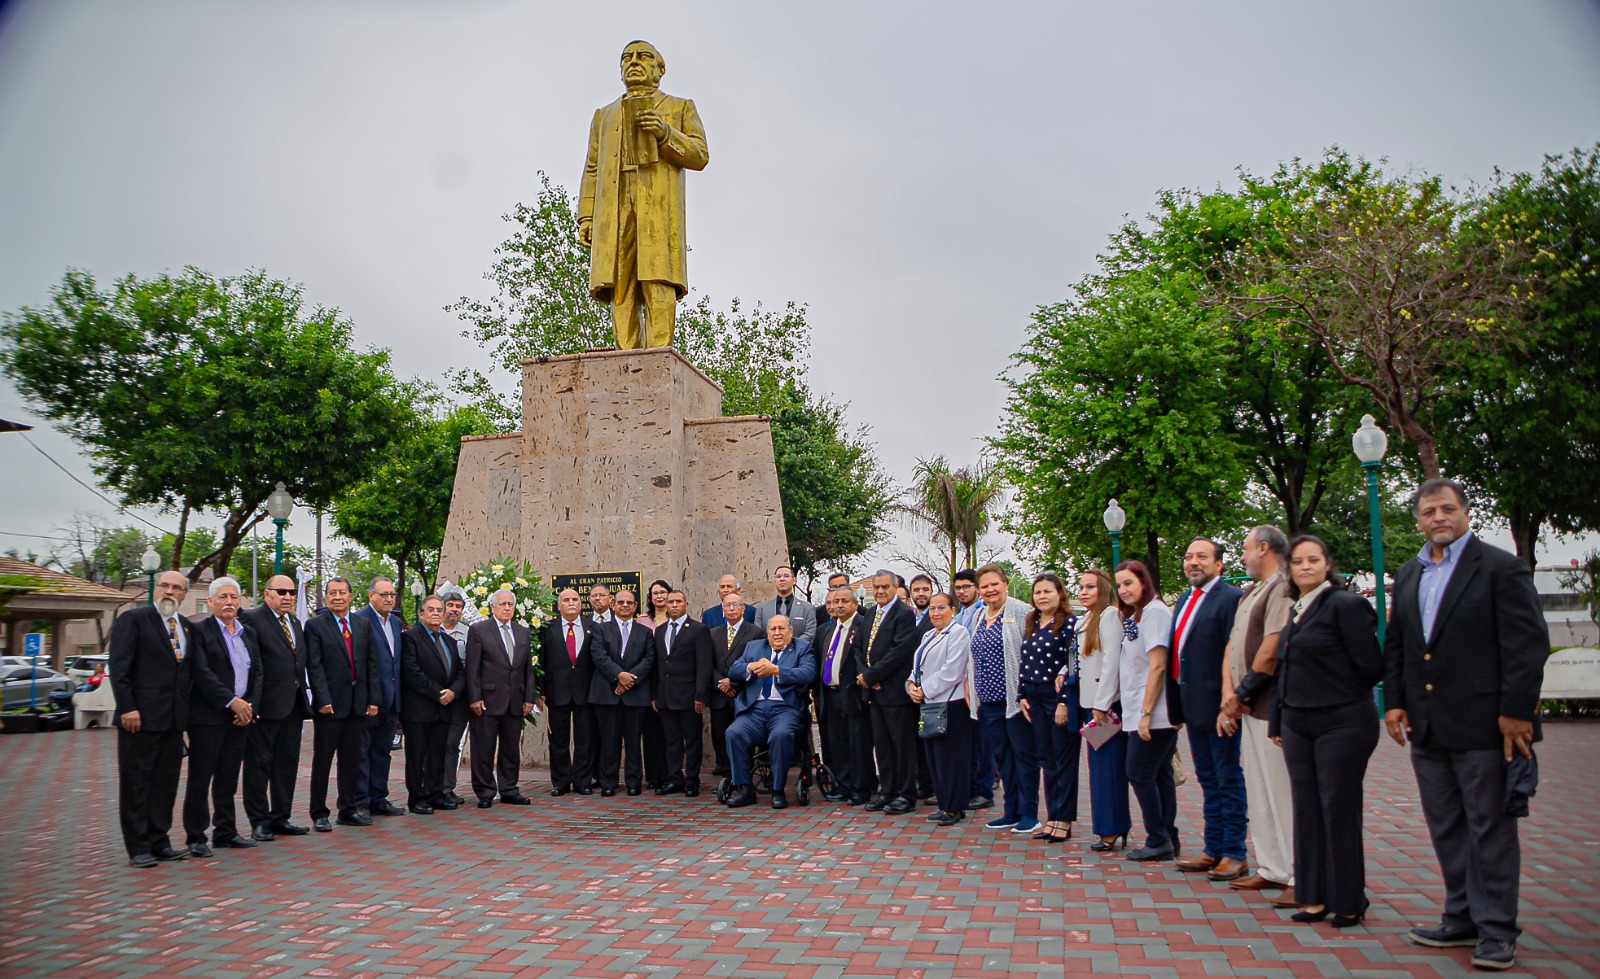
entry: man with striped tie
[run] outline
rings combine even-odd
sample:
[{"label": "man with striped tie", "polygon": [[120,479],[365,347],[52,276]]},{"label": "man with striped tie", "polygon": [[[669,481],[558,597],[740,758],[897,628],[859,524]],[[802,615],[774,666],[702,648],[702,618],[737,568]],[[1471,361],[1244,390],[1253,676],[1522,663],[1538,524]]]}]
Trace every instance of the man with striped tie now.
[{"label": "man with striped tie", "polygon": [[492,808],[497,794],[501,802],[514,805],[527,805],[531,802],[519,789],[521,718],[531,713],[537,696],[534,673],[531,630],[513,620],[516,610],[516,595],[504,588],[491,596],[491,618],[476,623],[469,629],[466,656],[466,691],[473,717],[471,740],[471,773],[478,809]]},{"label": "man with striped tie", "polygon": [[359,804],[367,797],[367,787],[361,783],[362,762],[369,747],[366,718],[377,715],[379,699],[373,680],[378,668],[370,627],[364,619],[349,614],[353,591],[347,579],[336,577],[329,579],[325,592],[326,611],[309,620],[304,630],[308,651],[308,669],[313,695],[313,757],[310,786],[310,813],[315,831],[332,831],[326,799],[331,767],[336,755],[338,760],[337,784],[338,824],[352,826],[371,826],[371,815]]},{"label": "man with striped tie", "polygon": [[124,841],[132,867],[146,868],[188,856],[188,849],[174,849],[169,837],[182,761],[184,732],[187,726],[193,670],[187,654],[192,644],[192,626],[178,611],[188,589],[187,579],[176,570],[161,573],[155,584],[156,604],[133,609],[118,618],[112,630],[108,668],[117,710],[119,787],[119,814]]}]

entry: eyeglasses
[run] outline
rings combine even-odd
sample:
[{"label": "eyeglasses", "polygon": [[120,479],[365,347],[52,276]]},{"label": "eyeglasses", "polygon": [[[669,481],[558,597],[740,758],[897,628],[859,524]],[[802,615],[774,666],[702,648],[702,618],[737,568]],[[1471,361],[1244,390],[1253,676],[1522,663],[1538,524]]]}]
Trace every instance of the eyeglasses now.
[{"label": "eyeglasses", "polygon": [[373,593],[375,597],[382,598],[395,598],[396,593],[392,591],[387,592],[379,592]]},{"label": "eyeglasses", "polygon": [[620,606],[634,606],[638,604],[635,600],[623,600],[619,599],[613,603]]},{"label": "eyeglasses", "polygon": [[290,588],[268,588],[264,590],[272,594],[286,595],[292,595],[296,593],[296,589]]}]

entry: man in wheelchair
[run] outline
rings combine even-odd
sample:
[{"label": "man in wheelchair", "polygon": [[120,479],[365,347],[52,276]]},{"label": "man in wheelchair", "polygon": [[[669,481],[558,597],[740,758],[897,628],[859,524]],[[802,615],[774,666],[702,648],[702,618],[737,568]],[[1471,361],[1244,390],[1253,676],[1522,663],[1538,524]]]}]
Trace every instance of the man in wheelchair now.
[{"label": "man in wheelchair", "polygon": [[811,644],[805,638],[795,638],[788,617],[773,614],[766,625],[766,638],[749,641],[741,658],[729,671],[729,676],[743,678],[744,686],[736,700],[736,717],[727,730],[727,748],[735,791],[726,803],[731,807],[751,806],[757,800],[751,772],[751,748],[760,742],[766,745],[771,771],[773,809],[788,807],[785,786],[788,770],[794,760],[809,688],[815,681],[817,667]]}]

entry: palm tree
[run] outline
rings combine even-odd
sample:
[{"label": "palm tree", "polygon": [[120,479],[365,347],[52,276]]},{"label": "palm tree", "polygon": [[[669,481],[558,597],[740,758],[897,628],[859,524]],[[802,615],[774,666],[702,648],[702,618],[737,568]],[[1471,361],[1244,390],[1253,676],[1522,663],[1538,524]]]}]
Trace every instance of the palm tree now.
[{"label": "palm tree", "polygon": [[949,562],[947,582],[951,580],[957,568],[958,546],[963,553],[969,566],[975,563],[978,543],[1004,505],[1004,489],[998,469],[982,461],[972,466],[953,469],[941,454],[931,460],[917,460],[908,502],[902,509],[932,526],[937,540],[947,547]]}]

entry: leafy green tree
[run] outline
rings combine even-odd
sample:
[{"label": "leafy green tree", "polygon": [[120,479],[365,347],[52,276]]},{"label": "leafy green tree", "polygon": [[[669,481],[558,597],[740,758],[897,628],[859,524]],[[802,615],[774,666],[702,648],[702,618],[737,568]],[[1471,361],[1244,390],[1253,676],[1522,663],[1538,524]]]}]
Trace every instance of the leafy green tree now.
[{"label": "leafy green tree", "polygon": [[1117,498],[1128,514],[1126,556],[1142,558],[1160,583],[1176,586],[1178,567],[1162,560],[1164,553],[1187,542],[1189,535],[1232,525],[1246,482],[1238,444],[1223,431],[1228,409],[1218,396],[1232,362],[1227,331],[1206,320],[1194,305],[1178,301],[1146,270],[1081,281],[1070,301],[1039,309],[1007,383],[1011,391],[1000,434],[992,442],[1007,482],[1016,488],[1016,505],[1005,526],[1042,557],[1044,566],[1062,568],[1102,562],[1110,548],[1101,518],[1108,499]]},{"label": "leafy green tree", "polygon": [[[674,346],[685,358],[722,387],[724,415],[765,414],[772,416],[773,441],[791,560],[801,574],[825,564],[842,564],[881,538],[880,522],[891,501],[888,478],[866,440],[865,430],[849,431],[842,406],[810,391],[801,380],[811,344],[805,308],[790,302],[779,311],[733,301],[724,310],[704,296],[677,311]],[[467,324],[462,334],[485,348],[497,369],[489,373],[469,369],[451,375],[451,389],[461,400],[479,407],[499,431],[513,430],[521,424],[521,403],[514,389],[522,360],[615,346],[608,310],[588,296],[589,256],[578,240],[573,199],[541,173],[541,188],[534,206],[519,203],[504,219],[514,227],[485,277],[496,289],[487,300],[465,297],[448,307]]]},{"label": "leafy green tree", "polygon": [[[386,350],[355,351],[350,322],[331,309],[306,307],[300,287],[256,272],[221,278],[190,267],[180,274],[140,280],[130,274],[103,291],[88,273],[69,269],[46,307],[24,309],[0,319],[0,365],[49,418],[85,445],[101,483],[119,494],[124,505],[158,507],[180,515],[169,553],[171,566],[191,563],[190,579],[198,581],[206,568],[225,569],[245,536],[265,517],[263,503],[279,479],[302,503],[323,506],[361,476],[379,449],[413,427],[415,392],[393,378]],[[219,510],[225,519],[214,548],[186,563],[184,548],[192,515]]]},{"label": "leafy green tree", "polygon": [[355,602],[357,606],[364,603],[367,588],[374,578],[385,577],[398,580],[398,571],[392,560],[381,554],[357,547],[345,547],[340,549],[333,559],[332,577],[342,577],[348,580],[356,597]]},{"label": "leafy green tree", "polygon": [[1600,529],[1600,497],[1593,476],[1600,461],[1600,267],[1600,146],[1547,158],[1538,172],[1500,176],[1465,226],[1470,235],[1512,226],[1525,229],[1540,247],[1525,257],[1517,272],[1540,283],[1535,298],[1520,324],[1526,343],[1470,351],[1459,363],[1434,414],[1444,458],[1469,483],[1484,492],[1486,509],[1508,522],[1519,554],[1533,568],[1542,529],[1568,534]]},{"label": "leafy green tree", "polygon": [[440,547],[445,533],[462,437],[493,431],[493,421],[478,407],[464,406],[424,423],[410,438],[391,444],[370,478],[349,488],[334,502],[333,517],[341,535],[387,557],[400,570],[396,585],[406,595],[408,571],[416,571],[428,591],[434,590]]}]

